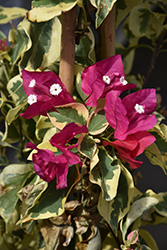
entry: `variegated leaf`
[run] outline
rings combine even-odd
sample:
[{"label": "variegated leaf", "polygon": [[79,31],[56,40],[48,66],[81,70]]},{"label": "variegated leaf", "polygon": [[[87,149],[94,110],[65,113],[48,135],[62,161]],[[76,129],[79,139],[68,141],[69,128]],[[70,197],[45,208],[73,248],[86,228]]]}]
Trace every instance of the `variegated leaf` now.
[{"label": "variegated leaf", "polygon": [[165,174],[166,174],[167,166],[166,161],[167,163],[167,153],[166,155],[162,155],[157,145],[156,144],[156,143],[151,144],[153,145],[148,146],[144,152],[144,153],[152,164],[155,165],[157,165],[161,167]]},{"label": "variegated leaf", "polygon": [[1,216],[4,220],[6,224],[6,232],[12,231],[15,224],[19,217],[19,212],[17,192],[22,188],[28,177],[32,171],[32,165],[30,164],[13,164],[13,165],[6,166],[0,175],[0,184],[1,188],[0,197],[0,214]]},{"label": "variegated leaf", "polygon": [[[91,169],[90,176],[90,181],[93,183],[98,184],[101,188],[102,194],[102,198],[107,201],[111,201],[116,195],[119,181],[120,174],[121,172],[121,168],[118,163],[117,160],[108,155],[106,150],[103,147],[99,149],[99,153],[98,158],[99,156],[99,162],[98,167],[96,166]],[[99,169],[100,167],[100,171],[99,173]]]},{"label": "variegated leaf", "polygon": [[[38,175],[34,174],[34,176],[32,180],[24,187],[18,192],[18,196],[22,202],[21,205],[21,211],[20,209],[21,218],[26,216],[31,208],[33,207],[36,202],[41,196],[46,189],[47,189],[48,185],[48,183],[42,180]],[[20,222],[19,220],[17,224],[21,223]]]},{"label": "variegated leaf", "polygon": [[48,183],[48,186],[46,190],[40,195],[35,199],[31,207],[28,211],[27,215],[20,220],[20,224],[28,221],[31,220],[45,219],[58,216],[62,214],[64,211],[64,205],[68,195],[71,189],[80,178],[78,170],[75,166],[70,166],[67,178],[67,182],[68,184],[67,188],[61,189],[56,190],[56,178],[52,181]]},{"label": "variegated leaf", "polygon": [[145,194],[140,198],[134,201],[134,203],[132,204],[124,222],[122,228],[123,239],[125,239],[125,236],[128,229],[131,224],[142,215],[145,211],[149,209],[153,206],[155,206],[158,202],[159,204],[160,199],[158,195],[156,194],[151,190],[147,190]]},{"label": "variegated leaf", "polygon": [[28,33],[29,33],[30,27],[31,26],[30,21],[29,23],[27,19],[25,19],[21,22],[20,22],[17,28],[18,29],[13,29],[9,31],[9,40],[13,45],[11,50],[10,51],[10,55],[12,63],[14,64],[18,61],[25,51],[26,51],[31,48],[32,43]]},{"label": "variegated leaf", "polygon": [[35,70],[39,68],[43,70],[53,63],[58,60],[60,55],[61,33],[61,24],[59,19],[55,17],[55,18],[46,22],[36,23],[31,23],[30,27],[27,28],[23,23],[22,25],[22,29],[26,30],[27,34],[30,36],[32,44],[31,48],[24,53],[20,62],[20,66],[21,68],[25,68],[27,70]]},{"label": "variegated leaf", "polygon": [[100,109],[96,109],[95,111],[91,113],[91,115],[88,120],[88,127],[89,133],[93,135],[97,135],[101,133],[107,128],[108,124],[108,123],[106,119],[105,114],[103,108],[102,110]]},{"label": "variegated leaf", "polygon": [[27,103],[22,103],[24,104],[21,104],[17,106],[16,107],[9,110],[6,116],[6,121],[8,124],[9,125],[15,120],[18,118],[22,110],[26,104]]},{"label": "variegated leaf", "polygon": [[15,103],[16,106],[20,106],[18,105],[21,104],[27,99],[27,95],[25,93],[24,89],[22,85],[22,80],[20,76],[21,75],[17,75],[11,79],[10,80],[8,83],[7,87],[8,91],[10,94],[10,95]]},{"label": "variegated leaf", "polygon": [[118,27],[118,26],[121,22],[129,13],[132,9],[134,7],[140,4],[141,2],[142,4],[142,0],[134,0],[136,1],[128,0],[118,0],[116,3],[116,27]]},{"label": "variegated leaf", "polygon": [[163,192],[165,193],[158,193],[158,196],[162,199],[155,207],[155,209],[159,215],[160,214],[162,216],[167,217],[167,192]]},{"label": "variegated leaf", "polygon": [[112,9],[114,5],[114,3],[118,0],[108,0],[104,1],[104,0],[103,1],[99,0],[98,1],[92,0],[90,1],[93,6],[97,9],[96,16],[95,24],[96,28],[98,28],[107,16]]},{"label": "variegated leaf", "polygon": [[17,18],[24,17],[26,14],[27,10],[23,8],[15,7],[6,8],[1,6],[0,7],[0,24],[3,24],[8,22],[12,20]]},{"label": "variegated leaf", "polygon": [[81,5],[81,1],[79,0],[66,0],[62,2],[60,1],[44,0],[40,0],[38,1],[32,1],[32,8],[28,13],[28,19],[33,22],[42,22],[47,21],[57,16],[61,15],[62,12],[68,11],[74,7],[77,4]]},{"label": "variegated leaf", "polygon": [[[88,33],[81,38],[78,45],[75,45],[75,60],[78,64],[84,66],[82,67],[86,67],[92,65],[94,62],[95,64],[95,51],[94,53],[95,39],[92,31],[89,27],[88,32]],[[77,31],[76,34],[77,36]]]},{"label": "variegated leaf", "polygon": [[149,38],[156,37],[159,35],[163,28],[162,20],[161,20],[157,17],[155,13],[150,10],[150,4],[147,2],[145,2],[133,8],[131,12],[130,11],[129,22],[129,27],[135,36],[140,37],[145,36]]},{"label": "variegated leaf", "polygon": [[55,126],[51,123],[51,122],[49,118],[45,116],[40,116],[40,117],[36,124],[36,129],[35,134],[38,140],[44,139],[43,138],[44,136],[50,127],[51,128]]},{"label": "variegated leaf", "polygon": [[20,138],[19,129],[18,125],[14,123],[14,122],[9,125],[7,124],[9,123],[5,122],[5,132],[2,139],[2,142],[5,142],[10,144],[10,143],[12,144],[19,141]]},{"label": "variegated leaf", "polygon": [[119,221],[126,215],[130,208],[130,206],[134,193],[134,185],[132,176],[126,168],[120,163],[121,169],[122,169],[119,180],[116,197],[111,201],[107,201],[102,198],[102,194],[99,198],[98,208],[99,212],[112,228],[115,234],[117,234],[117,230]]},{"label": "variegated leaf", "polygon": [[77,124],[85,125],[86,122],[88,118],[88,111],[86,107],[83,104],[79,103],[70,103],[72,104],[63,105],[60,107],[59,107],[55,109],[59,112],[49,112],[48,115],[53,125],[60,129],[62,129],[68,124],[73,122]]},{"label": "variegated leaf", "polygon": [[89,158],[90,159],[92,159],[97,149],[96,139],[95,141],[93,138],[93,137],[86,134],[87,135],[81,135],[78,142],[79,146],[78,147],[79,152],[83,155]]}]

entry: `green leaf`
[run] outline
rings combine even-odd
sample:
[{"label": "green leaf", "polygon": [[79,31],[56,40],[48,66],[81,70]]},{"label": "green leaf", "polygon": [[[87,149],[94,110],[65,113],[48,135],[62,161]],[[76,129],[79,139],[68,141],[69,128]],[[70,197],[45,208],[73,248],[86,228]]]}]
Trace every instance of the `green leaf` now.
[{"label": "green leaf", "polygon": [[158,196],[163,200],[159,202],[155,207],[155,209],[157,212],[158,213],[162,216],[167,217],[167,192],[162,192],[164,193],[158,193]]},{"label": "green leaf", "polygon": [[141,236],[141,241],[144,240],[148,246],[148,248],[146,245],[144,249],[144,245],[140,246],[142,247],[141,250],[145,250],[149,249],[147,250],[153,249],[151,250],[155,249],[153,250],[158,250],[158,248],[156,242],[149,232],[147,230],[141,229],[139,231],[140,238]]},{"label": "green leaf", "polygon": [[8,124],[5,120],[5,132],[2,139],[2,142],[5,142],[10,144],[11,142],[11,144],[19,141],[20,138],[20,134],[18,133],[19,129],[17,125],[15,123],[11,123],[9,126]]},{"label": "green leaf", "polygon": [[[38,203],[38,200],[48,187],[48,183],[42,180],[38,175],[34,174],[34,176],[30,183],[24,187],[18,192],[18,196],[22,202],[21,204],[20,215],[21,213],[21,218],[26,217],[28,213],[31,208],[37,203]],[[21,223],[20,222],[19,220],[17,224]]]},{"label": "green leaf", "polygon": [[22,122],[21,124],[22,132],[31,142],[32,139],[35,143],[36,140],[35,133],[36,125],[36,121],[35,123],[34,119],[25,119],[21,117],[20,118]]},{"label": "green leaf", "polygon": [[1,90],[0,94],[1,98],[0,99],[0,109],[3,105],[7,100],[7,99],[3,92]]},{"label": "green leaf", "polygon": [[12,145],[8,143],[2,141],[2,140],[4,136],[4,135],[1,131],[0,134],[0,146],[5,147],[10,147],[16,150],[19,148],[15,147]]},{"label": "green leaf", "polygon": [[17,18],[24,17],[26,14],[27,10],[22,8],[17,7],[13,7],[7,8],[0,6],[0,24],[3,24],[8,22],[12,20]]},{"label": "green leaf", "polygon": [[76,89],[79,95],[83,101],[87,99],[85,98],[89,97],[85,94],[83,92],[81,88],[81,75],[84,69],[84,68],[79,65],[75,65],[74,70],[76,71],[74,72],[76,76],[76,84],[75,82]]},{"label": "green leaf", "polygon": [[0,39],[6,40],[7,39],[5,34],[0,30]]},{"label": "green leaf", "polygon": [[21,223],[28,222],[26,221],[32,220],[45,219],[61,215],[64,211],[64,204],[67,198],[68,194],[75,183],[79,180],[78,171],[76,167],[74,166],[70,166],[67,178],[68,185],[66,188],[62,189],[56,189],[56,178],[52,181],[48,183],[48,187],[43,193],[42,191],[42,195],[39,195],[34,201],[31,208],[28,211],[27,215],[20,220]]},{"label": "green leaf", "polygon": [[134,0],[136,1],[128,0],[118,0],[116,3],[116,27],[118,27],[118,26],[122,21],[129,13],[134,7],[142,3],[142,0]]},{"label": "green leaf", "polygon": [[4,155],[2,155],[1,151],[0,154],[0,166],[4,166],[8,164],[8,160],[6,156]]},{"label": "green leaf", "polygon": [[156,144],[154,142],[152,145],[148,146],[144,152],[144,153],[152,164],[155,165],[157,165],[161,167],[165,174],[166,174],[167,165],[166,161],[167,163],[167,156],[163,156],[160,151]]},{"label": "green leaf", "polygon": [[120,176],[118,185],[116,197],[111,201],[107,201],[102,198],[102,194],[99,198],[98,208],[99,212],[103,218],[107,221],[112,228],[115,234],[117,234],[117,229],[119,221],[126,215],[130,208],[130,205],[133,197],[134,191],[134,186],[133,179],[131,175],[127,169],[120,163],[119,163],[121,167],[122,170]]},{"label": "green leaf", "polygon": [[[118,163],[115,159],[108,155],[106,150],[104,149],[106,148],[101,147],[99,150],[99,162],[98,167],[96,166],[92,169],[91,170],[90,177],[90,181],[93,183],[98,184],[101,188],[102,194],[102,198],[105,200],[110,201],[116,196],[117,192],[117,191],[121,169]],[[100,172],[99,170],[100,168]]]},{"label": "green leaf", "polygon": [[98,28],[107,16],[112,9],[114,5],[114,3],[118,0],[107,0],[103,1],[97,0],[99,1],[93,0],[90,1],[92,5],[96,8],[97,8],[96,17],[95,24],[96,28]]},{"label": "green leaf", "polygon": [[86,107],[83,104],[79,103],[73,103],[71,104],[63,105],[60,107],[59,107],[55,109],[59,112],[49,112],[48,115],[51,121],[57,128],[62,129],[68,124],[73,122],[77,124],[85,125],[86,122],[88,118],[88,111]]},{"label": "green leaf", "polygon": [[9,53],[11,60],[11,61],[14,65],[18,60],[22,54],[26,49],[27,48],[24,31],[20,31],[19,29],[12,29],[11,31],[10,29],[9,36],[9,43],[10,41],[13,45],[13,46]]},{"label": "green leaf", "polygon": [[32,45],[30,49],[26,51],[25,52],[20,62],[20,67],[22,68],[26,68],[26,70],[35,70],[40,67],[40,70],[43,70],[53,63],[59,59],[60,55],[61,33],[61,24],[59,18],[55,18],[46,22],[36,23],[32,23],[28,26],[26,26],[23,22],[20,28],[24,29],[29,36],[31,40]]},{"label": "green leaf", "polygon": [[145,36],[149,38],[158,37],[163,28],[162,22],[158,19],[155,13],[150,10],[150,6],[148,2],[145,2],[133,8],[131,12],[130,11],[129,22],[129,27],[135,36],[140,37]]},{"label": "green leaf", "polygon": [[131,224],[138,218],[147,210],[154,206],[158,203],[160,198],[151,190],[147,190],[145,194],[143,195],[146,197],[142,197],[135,201],[134,202],[131,206],[129,211],[126,217],[125,224],[124,222],[123,229],[123,239],[125,239],[125,236],[128,229]]},{"label": "green leaf", "polygon": [[28,177],[32,171],[32,165],[28,164],[13,164],[4,168],[1,174],[0,175],[0,184],[1,188],[0,197],[0,214],[4,220],[6,224],[6,232],[8,232],[12,230],[15,224],[19,217],[18,202],[17,192],[21,189]]},{"label": "green leaf", "polygon": [[18,107],[17,105],[16,107],[9,110],[6,116],[6,121],[8,124],[9,125],[15,120],[18,118],[22,110],[26,104],[24,102],[22,105],[21,103]]},{"label": "green leaf", "polygon": [[53,125],[48,117],[40,116],[40,117],[36,124],[36,129],[35,134],[38,140],[44,139],[43,138],[44,136],[50,127],[51,128],[55,126]]},{"label": "green leaf", "polygon": [[[79,64],[80,64],[84,67],[86,67],[92,65],[94,62],[95,64],[95,56],[94,51],[95,41],[94,36],[90,28],[89,27],[89,31],[84,37],[80,39],[79,44],[78,46],[76,43],[75,48],[75,61]],[[77,33],[76,34],[77,36]]]},{"label": "green leaf", "polygon": [[66,0],[62,2],[61,0],[41,0],[37,1],[32,1],[32,8],[28,13],[28,19],[33,22],[40,22],[47,21],[57,16],[61,15],[62,12],[68,11],[74,7],[77,4],[81,5],[81,1],[71,0]]},{"label": "green leaf", "polygon": [[155,143],[159,149],[162,155],[165,155],[163,154],[167,153],[167,138],[163,138],[158,134],[154,132],[150,133],[155,136],[153,137],[157,138],[156,139]]},{"label": "green leaf", "polygon": [[82,136],[81,135],[80,140],[79,140],[80,142],[81,138],[82,137],[82,139],[81,143],[79,142],[78,142],[79,144],[79,149],[78,149],[81,153],[82,154],[90,159],[92,159],[94,154],[95,154],[95,152],[97,148],[96,142],[93,138],[92,136],[87,135],[83,135],[83,138]]},{"label": "green leaf", "polygon": [[88,129],[90,134],[95,135],[102,133],[107,127],[108,125],[108,123],[105,116],[104,110],[98,109],[98,110],[96,109],[95,111],[91,113],[91,115],[88,120]]},{"label": "green leaf", "polygon": [[10,80],[7,85],[7,89],[9,92],[12,98],[16,105],[16,106],[20,106],[18,105],[21,104],[27,99],[27,95],[26,95],[22,84],[22,80],[20,76],[21,75],[17,75],[11,79]]},{"label": "green leaf", "polygon": [[20,250],[25,250],[23,249],[29,250],[33,250],[37,249],[41,250],[38,248],[40,239],[39,236],[39,230],[37,226],[33,228],[33,230],[31,235],[26,234],[23,229],[15,230],[12,233],[8,234],[3,234],[3,236],[0,236],[0,249],[7,250],[13,250],[11,249]]}]

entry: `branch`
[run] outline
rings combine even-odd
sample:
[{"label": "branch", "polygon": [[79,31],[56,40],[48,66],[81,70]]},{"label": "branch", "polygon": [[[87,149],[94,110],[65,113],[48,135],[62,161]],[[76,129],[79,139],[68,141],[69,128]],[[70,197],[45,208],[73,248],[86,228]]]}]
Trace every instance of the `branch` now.
[{"label": "branch", "polygon": [[73,87],[74,73],[74,69],[75,49],[75,39],[76,19],[76,13],[77,7],[75,6],[74,8],[67,12],[62,14],[62,26],[61,45],[60,64],[59,72],[59,76],[61,80],[65,85],[67,89],[67,90],[72,97],[73,93]]},{"label": "branch", "polygon": [[112,9],[109,13],[108,15],[103,22],[102,25],[102,59],[108,58],[109,57],[115,55],[115,12],[116,6],[115,3]]}]

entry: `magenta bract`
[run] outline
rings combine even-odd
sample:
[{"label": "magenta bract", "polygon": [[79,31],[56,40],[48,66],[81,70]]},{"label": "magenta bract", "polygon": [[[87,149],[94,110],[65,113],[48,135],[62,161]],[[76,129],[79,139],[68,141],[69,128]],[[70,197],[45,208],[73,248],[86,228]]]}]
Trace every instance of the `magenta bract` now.
[{"label": "magenta bract", "polygon": [[7,49],[7,41],[2,39],[0,39],[0,50],[2,51],[6,51]]},{"label": "magenta bract", "polygon": [[132,135],[128,135],[126,139],[121,141],[122,140],[117,140],[113,142],[104,141],[103,144],[105,146],[110,145],[116,148],[121,159],[129,164],[133,170],[134,169],[139,168],[142,164],[143,162],[135,160],[136,157],[142,153],[143,153],[144,150],[155,141],[155,137],[148,132],[146,131],[142,131],[144,132],[138,132]]},{"label": "magenta bract", "polygon": [[84,69],[84,70],[81,76],[82,82],[81,86],[82,90],[85,94],[89,96],[88,100],[86,104],[92,107],[97,106],[97,100],[102,97],[105,97],[108,92],[113,89],[114,90],[118,90],[120,93],[128,89],[134,88],[137,86],[134,84],[128,84],[126,80],[125,81],[125,77],[121,55],[116,55],[103,60],[96,63]]},{"label": "magenta bract", "polygon": [[70,95],[67,91],[65,86],[61,81],[59,77],[54,73],[50,71],[44,72],[30,72],[23,69],[22,73],[23,83],[24,90],[28,97],[28,100],[27,100],[30,105],[26,111],[20,115],[26,119],[29,119],[37,115],[46,115],[47,110],[51,110],[55,111],[55,110],[54,106],[58,106],[63,105],[69,103],[74,103],[75,101]]},{"label": "magenta bract", "polygon": [[112,128],[116,129],[114,135],[114,137],[120,140],[124,140],[129,134],[133,134],[139,131],[143,131],[151,129],[156,124],[157,120],[154,114],[152,114],[155,110],[157,105],[156,102],[156,89],[143,89],[128,95],[121,100],[119,96],[119,91],[113,91],[109,92],[106,96],[106,100],[104,109],[105,109],[106,118]]},{"label": "magenta bract", "polygon": [[71,149],[78,146],[77,142],[75,145],[69,146],[65,146],[65,145],[69,140],[73,139],[75,135],[82,133],[87,133],[88,131],[87,127],[83,125],[84,126],[79,126],[74,123],[73,123],[66,125],[66,126],[61,132],[56,134],[51,138],[50,143],[61,151],[62,153],[61,155],[55,156],[53,152],[49,150],[38,149],[36,145],[30,142],[27,144],[27,148],[37,149],[37,153],[34,153],[32,157],[35,172],[44,180],[48,182],[52,181],[56,175],[57,183],[57,189],[66,187],[67,185],[67,179],[68,167],[69,165],[78,164],[82,165],[81,160],[78,155],[70,151],[70,149]]},{"label": "magenta bract", "polygon": [[78,146],[77,142],[75,145],[69,146],[65,146],[65,145],[67,142],[75,137],[75,135],[83,133],[88,133],[88,130],[86,126],[78,126],[78,125],[74,123],[69,123],[71,124],[67,124],[60,133],[54,135],[50,140],[51,145],[57,148],[62,151],[67,160],[70,165],[80,163],[81,166],[81,161],[78,155],[75,154],[70,151],[70,149],[71,149]]},{"label": "magenta bract", "polygon": [[61,155],[55,156],[53,152],[49,150],[45,149],[46,150],[40,149],[38,149],[36,145],[30,142],[29,142],[26,147],[29,148],[38,150],[36,154],[35,152],[32,156],[33,163],[35,172],[44,180],[48,182],[49,182],[55,178],[56,175],[57,181],[57,189],[61,189],[66,187],[67,185],[67,179],[66,179],[68,171],[68,163],[64,155]]}]

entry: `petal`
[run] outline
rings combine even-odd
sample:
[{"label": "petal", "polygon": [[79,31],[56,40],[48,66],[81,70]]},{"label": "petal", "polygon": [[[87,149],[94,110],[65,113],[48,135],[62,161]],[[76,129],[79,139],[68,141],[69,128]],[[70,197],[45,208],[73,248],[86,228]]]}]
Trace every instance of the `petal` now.
[{"label": "petal", "polygon": [[141,104],[139,105],[144,105],[145,109],[145,111],[144,115],[148,115],[152,114],[155,110],[157,106],[156,99],[156,90],[154,89],[142,89],[138,91],[128,95],[122,99],[122,102],[126,109],[129,115],[129,112],[130,114],[133,109],[134,111],[134,107],[136,103]]},{"label": "petal", "polygon": [[[97,106],[97,100],[101,97],[105,97],[108,91],[109,91],[117,85],[116,89],[120,90],[121,93],[123,90],[131,88],[132,86],[125,86],[121,84],[120,79],[121,76],[124,76],[124,72],[122,60],[120,55],[116,55],[103,60],[96,63],[84,69],[84,70],[81,76],[82,82],[81,86],[82,90],[85,94],[90,96],[87,103],[86,104],[92,107]],[[110,84],[106,84],[103,79],[104,76],[109,76],[111,79]],[[134,84],[133,87],[136,86]]]},{"label": "petal", "polygon": [[[37,96],[37,102],[31,104],[25,112],[24,114],[20,114],[23,118],[28,119],[38,115],[46,115],[47,110],[55,110],[53,106],[59,106],[70,103],[75,103],[75,100],[70,95],[67,91],[65,86],[57,75],[50,71],[46,72],[31,72],[24,70],[22,72],[23,82],[23,86],[25,91],[28,96],[34,94]],[[59,84],[62,90],[59,94],[55,96],[50,93],[50,86],[53,86],[53,84]],[[31,85],[31,87],[28,86]],[[33,80],[33,85],[32,83]]]},{"label": "petal", "polygon": [[53,144],[51,145],[57,147],[59,145],[64,145],[70,140],[75,137],[75,135],[82,133],[88,133],[88,129],[85,125],[79,126],[76,124],[74,123],[70,123],[66,125],[61,132],[58,133],[51,137],[53,138],[50,139],[50,143]]},{"label": "petal", "polygon": [[119,97],[119,91],[110,91],[106,96],[105,100],[106,100],[105,106],[104,108],[106,116],[106,118],[112,128],[116,129],[115,134],[115,138],[117,138],[117,136],[124,134],[127,130],[128,129],[129,121],[127,117],[127,112]]},{"label": "petal", "polygon": [[153,143],[155,143],[153,142],[157,139],[155,137],[148,132],[146,131],[142,131],[144,132],[139,132],[134,134],[135,139],[138,141],[138,145],[134,151],[133,150],[132,157],[136,158],[135,157],[143,153],[145,149]]}]

